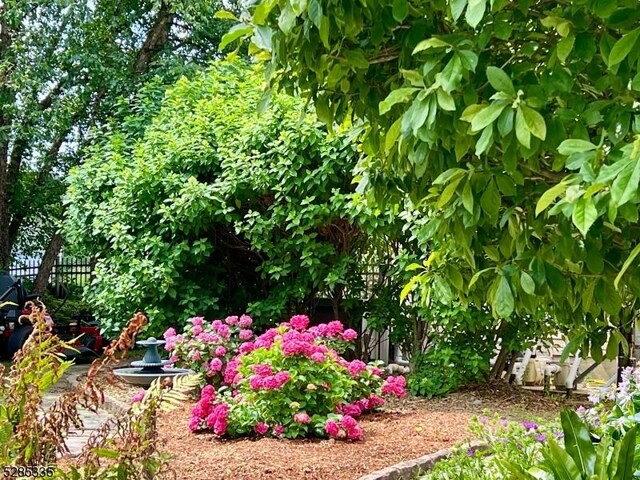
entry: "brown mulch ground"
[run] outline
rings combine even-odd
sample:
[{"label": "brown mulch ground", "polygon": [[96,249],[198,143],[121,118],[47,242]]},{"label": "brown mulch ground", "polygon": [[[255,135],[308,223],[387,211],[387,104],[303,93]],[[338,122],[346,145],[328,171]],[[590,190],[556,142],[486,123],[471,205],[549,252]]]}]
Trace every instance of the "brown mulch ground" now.
[{"label": "brown mulch ground", "polygon": [[209,480],[297,479],[351,480],[402,461],[408,460],[452,446],[468,438],[467,425],[473,415],[489,411],[514,419],[553,418],[567,402],[563,397],[548,397],[502,384],[490,384],[470,388],[440,399],[420,399],[412,397],[390,403],[383,412],[362,417],[360,422],[365,432],[364,441],[354,443],[329,440],[291,440],[263,439],[219,440],[208,434],[192,435],[186,427],[191,406],[163,415],[158,422],[161,450],[174,454],[170,464],[176,470],[178,479]]}]

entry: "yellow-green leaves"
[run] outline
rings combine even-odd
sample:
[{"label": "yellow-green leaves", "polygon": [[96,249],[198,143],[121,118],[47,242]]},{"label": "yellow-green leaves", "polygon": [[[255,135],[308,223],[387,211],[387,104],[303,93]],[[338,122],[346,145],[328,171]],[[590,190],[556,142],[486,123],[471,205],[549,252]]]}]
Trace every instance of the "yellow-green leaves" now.
[{"label": "yellow-green leaves", "polygon": [[536,206],[535,212],[536,216],[545,210],[560,196],[566,191],[568,185],[564,183],[559,183],[554,186],[546,191],[539,199]]},{"label": "yellow-green leaves", "polygon": [[472,117],[471,124],[471,129],[475,132],[479,131],[491,124],[497,119],[508,104],[506,101],[498,101],[492,103],[480,110]]},{"label": "yellow-green leaves", "polygon": [[570,155],[574,153],[581,153],[581,152],[594,150],[598,147],[591,142],[579,139],[570,139],[564,141],[560,144],[558,148],[558,152],[562,155]]},{"label": "yellow-green leaves", "polygon": [[497,280],[497,286],[493,298],[493,308],[497,317],[502,318],[507,318],[513,313],[515,306],[513,293],[509,281],[504,275],[500,275]]},{"label": "yellow-green leaves", "polygon": [[572,215],[572,220],[574,224],[582,234],[585,237],[589,229],[598,217],[598,212],[592,198],[586,198],[583,196],[576,201]]},{"label": "yellow-green leaves", "polygon": [[478,132],[488,125],[492,124],[497,119],[508,104],[506,101],[498,101],[492,103],[481,109],[471,118],[471,130],[474,132]]},{"label": "yellow-green leaves", "polygon": [[492,87],[497,91],[508,93],[510,95],[515,96],[516,92],[512,82],[508,75],[501,69],[497,67],[493,66],[488,66],[486,72],[487,78]]},{"label": "yellow-green leaves", "polygon": [[399,88],[391,91],[389,95],[379,104],[379,111],[380,115],[383,115],[389,111],[394,105],[407,102],[412,99],[414,94],[420,89],[412,87],[405,87],[403,88]]},{"label": "yellow-green leaves", "polygon": [[476,28],[482,19],[485,13],[486,9],[486,0],[468,0],[467,11],[466,9],[465,18],[467,22],[472,28]]},{"label": "yellow-green leaves", "polygon": [[617,176],[612,185],[611,190],[611,199],[613,204],[618,207],[623,205],[630,201],[637,194],[640,181],[640,158],[629,161]]},{"label": "yellow-green leaves", "polygon": [[639,242],[629,255],[625,261],[622,268],[616,277],[614,284],[615,287],[618,288],[618,285],[622,277],[628,269],[632,264],[635,259],[640,253],[640,244]]},{"label": "yellow-green leaves", "polygon": [[441,39],[436,37],[433,37],[422,41],[417,44],[412,53],[414,55],[422,51],[434,48],[450,48],[451,46],[450,44]]},{"label": "yellow-green leaves", "polygon": [[251,25],[241,24],[234,25],[222,38],[219,48],[222,52],[228,45],[235,41],[245,37],[253,33],[253,28]]},{"label": "yellow-green leaves", "polygon": [[521,286],[524,292],[530,295],[535,295],[535,283],[532,277],[528,273],[523,271],[520,278],[521,282]]},{"label": "yellow-green leaves", "polygon": [[523,105],[521,106],[522,114],[524,121],[526,127],[532,135],[540,139],[541,140],[545,140],[546,136],[546,124],[543,117],[535,110],[529,107]]},{"label": "yellow-green leaves", "polygon": [[608,60],[609,67],[612,67],[622,62],[634,48],[637,43],[640,36],[640,27],[622,36],[614,45],[610,52]]}]

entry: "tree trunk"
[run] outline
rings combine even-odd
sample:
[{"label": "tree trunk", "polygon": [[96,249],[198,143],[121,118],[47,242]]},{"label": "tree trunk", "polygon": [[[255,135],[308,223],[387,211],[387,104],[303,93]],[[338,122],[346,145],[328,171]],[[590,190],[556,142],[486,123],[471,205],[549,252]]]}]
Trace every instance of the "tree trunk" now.
[{"label": "tree trunk", "polygon": [[48,284],[49,277],[63,244],[63,239],[59,233],[53,235],[40,265],[37,276],[35,280],[33,293],[39,295],[43,295]]},{"label": "tree trunk", "polygon": [[490,372],[489,376],[489,380],[499,380],[502,378],[502,374],[504,370],[509,352],[507,348],[503,345],[497,357],[493,367]]}]

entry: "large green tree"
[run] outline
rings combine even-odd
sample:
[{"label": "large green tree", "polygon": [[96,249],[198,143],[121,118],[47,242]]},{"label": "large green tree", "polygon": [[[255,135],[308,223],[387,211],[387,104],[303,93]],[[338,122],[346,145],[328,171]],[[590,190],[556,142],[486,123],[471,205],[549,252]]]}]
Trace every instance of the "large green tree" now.
[{"label": "large green tree", "polygon": [[91,147],[89,159],[71,172],[67,196],[66,239],[77,252],[97,255],[95,277],[87,292],[105,331],[117,331],[133,309],[144,308],[150,316],[153,332],[160,333],[170,325],[178,326],[190,315],[224,315],[248,311],[264,323],[298,312],[312,313],[318,297],[331,299],[335,317],[360,323],[371,278],[365,275],[385,253],[394,253],[388,239],[400,235],[400,224],[359,202],[350,177],[359,155],[346,132],[331,136],[312,114],[307,116],[305,103],[285,95],[274,96],[270,111],[257,118],[255,109],[261,95],[259,72],[241,62],[215,62],[208,70],[176,82],[158,105],[154,100],[159,88],[150,84],[137,94],[124,121],[111,123]]},{"label": "large green tree", "polygon": [[[60,196],[64,187],[61,181],[70,166],[81,161],[84,147],[91,142],[92,129],[119,115],[120,97],[128,97],[153,76],[158,75],[170,82],[191,63],[205,61],[215,55],[213,48],[228,25],[212,18],[217,2],[132,1],[70,1],[56,0],[31,1],[17,0],[3,2],[0,7],[0,270],[6,269],[15,253],[30,254],[44,250],[49,242],[55,254],[62,242],[56,233],[61,212]],[[43,277],[46,285],[48,271]]]},{"label": "large green tree", "polygon": [[454,296],[491,306],[494,316],[518,323],[544,312],[558,319],[586,350],[599,359],[607,337],[612,339],[606,352],[612,357],[624,340],[615,326],[628,327],[640,289],[638,208],[640,173],[640,117],[639,113],[640,9],[636,0],[518,1],[496,0],[386,0],[362,2],[323,0],[262,0],[255,3],[223,40],[223,46],[240,38],[250,38],[251,50],[267,64],[267,79],[273,87],[306,95],[315,105],[319,117],[330,125],[360,119],[365,157],[359,165],[359,184],[381,205],[408,197],[430,225],[424,234],[434,247],[423,265],[414,266],[419,274],[410,286],[421,284],[428,298],[449,300]]}]

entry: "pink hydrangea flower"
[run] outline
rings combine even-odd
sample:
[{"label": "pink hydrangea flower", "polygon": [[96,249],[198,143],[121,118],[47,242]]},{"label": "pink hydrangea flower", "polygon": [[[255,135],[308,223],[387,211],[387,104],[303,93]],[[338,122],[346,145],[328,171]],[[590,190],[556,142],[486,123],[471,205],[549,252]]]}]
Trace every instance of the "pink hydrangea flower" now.
[{"label": "pink hydrangea flower", "polygon": [[200,360],[202,356],[200,351],[196,350],[192,352],[191,352],[190,356],[192,360],[197,361],[199,361]]},{"label": "pink hydrangea flower", "polygon": [[361,427],[357,425],[353,428],[349,430],[347,430],[347,438],[350,440],[354,440],[354,441],[363,439],[363,431]]},{"label": "pink hydrangea flower", "polygon": [[348,415],[344,415],[342,418],[341,423],[342,427],[347,431],[354,428],[358,425],[357,421],[352,417]]},{"label": "pink hydrangea flower", "polygon": [[263,378],[263,387],[268,390],[277,389],[281,388],[281,384],[275,376],[268,376]]},{"label": "pink hydrangea flower", "polygon": [[206,398],[211,399],[215,398],[215,388],[211,385],[207,385],[202,389],[201,394],[201,398]]},{"label": "pink hydrangea flower", "polygon": [[293,418],[296,423],[304,424],[308,424],[310,421],[310,416],[305,412],[299,412],[295,414]]},{"label": "pink hydrangea flower", "polygon": [[253,322],[251,317],[245,314],[240,317],[238,324],[241,328],[245,329],[251,326]]},{"label": "pink hydrangea flower", "polygon": [[240,364],[240,361],[235,359],[228,362],[224,374],[224,382],[228,384],[232,384],[235,378],[238,373],[238,368]]},{"label": "pink hydrangea flower", "polygon": [[169,338],[175,337],[176,335],[176,330],[173,328],[168,328],[163,335],[163,337],[166,341]]},{"label": "pink hydrangea flower", "polygon": [[225,355],[227,351],[225,347],[221,345],[215,348],[215,355],[218,356],[223,356]]},{"label": "pink hydrangea flower", "polygon": [[132,403],[136,403],[141,402],[144,398],[146,393],[144,390],[140,390],[134,395],[133,396],[131,400]]},{"label": "pink hydrangea flower", "polygon": [[327,325],[327,335],[332,336],[336,336],[342,334],[344,328],[343,324],[339,321],[335,320],[330,322]]},{"label": "pink hydrangea flower", "polygon": [[386,395],[394,395],[400,398],[406,395],[405,387],[406,389],[406,379],[402,376],[397,376],[395,377],[388,377],[385,383],[382,387],[382,393]]},{"label": "pink hydrangea flower", "polygon": [[250,352],[254,350],[255,349],[255,345],[251,342],[245,342],[240,345],[239,349],[240,353],[245,354]]},{"label": "pink hydrangea flower", "polygon": [[175,363],[179,361],[179,357],[176,355],[172,355],[169,357],[169,361],[172,363]]},{"label": "pink hydrangea flower", "polygon": [[239,338],[244,341],[249,340],[253,337],[253,332],[250,330],[246,329],[242,329],[239,333]]},{"label": "pink hydrangea flower", "polygon": [[290,380],[291,377],[288,371],[281,371],[276,373],[275,377],[280,385],[282,386],[283,385]]},{"label": "pink hydrangea flower", "polygon": [[197,431],[198,430],[200,425],[201,419],[200,419],[196,417],[191,417],[189,421],[188,427],[189,429],[192,433]]},{"label": "pink hydrangea flower", "polygon": [[216,330],[221,337],[228,340],[230,337],[230,330],[229,326],[225,324],[221,324]]},{"label": "pink hydrangea flower", "polygon": [[237,325],[239,320],[238,317],[239,316],[228,316],[225,320],[225,322],[229,325],[233,326]]},{"label": "pink hydrangea flower", "polygon": [[340,428],[336,421],[331,420],[327,420],[325,424],[325,430],[327,434],[331,437],[337,437],[340,432]]},{"label": "pink hydrangea flower", "polygon": [[251,389],[256,390],[257,390],[263,387],[263,377],[261,377],[257,375],[252,375],[249,380],[249,382]]},{"label": "pink hydrangea flower", "polygon": [[215,359],[212,359],[209,365],[210,370],[214,372],[219,372],[223,369],[223,365],[222,361],[218,358],[213,358]]},{"label": "pink hydrangea flower", "polygon": [[357,339],[358,335],[356,331],[352,329],[346,329],[342,334],[342,336],[343,340],[348,341],[353,341]]},{"label": "pink hydrangea flower", "polygon": [[350,362],[347,367],[350,373],[353,377],[356,377],[360,373],[367,370],[367,365],[363,362],[359,360],[355,360],[351,362]]},{"label": "pink hydrangea flower", "polygon": [[274,435],[279,436],[280,436],[284,433],[284,429],[283,425],[279,424],[277,424],[273,429],[273,431]]},{"label": "pink hydrangea flower", "polygon": [[313,353],[310,358],[311,358],[312,361],[319,363],[323,362],[325,360],[325,356],[324,354],[320,352],[315,352],[317,353]]},{"label": "pink hydrangea flower", "polygon": [[272,374],[272,368],[270,365],[266,364],[256,364],[252,366],[252,372],[256,374],[262,376],[267,376]]},{"label": "pink hydrangea flower", "polygon": [[345,414],[353,417],[357,417],[361,415],[363,410],[361,406],[357,403],[354,403],[350,404],[345,404],[340,406],[340,408],[341,412]]},{"label": "pink hydrangea flower", "polygon": [[268,430],[268,425],[263,422],[259,422],[254,426],[254,430],[257,434],[262,435],[266,434]]},{"label": "pink hydrangea flower", "polygon": [[385,401],[385,400],[373,392],[366,400],[367,404],[366,410],[374,410],[378,407],[384,405]]},{"label": "pink hydrangea flower", "polygon": [[192,334],[197,336],[203,333],[203,329],[201,325],[194,325],[192,329]]},{"label": "pink hydrangea flower", "polygon": [[204,319],[203,317],[194,317],[190,319],[190,322],[195,326],[202,326]]},{"label": "pink hydrangea flower", "polygon": [[297,330],[305,330],[308,326],[310,322],[308,316],[304,315],[296,315],[290,318],[289,325],[290,323],[291,327]]}]

